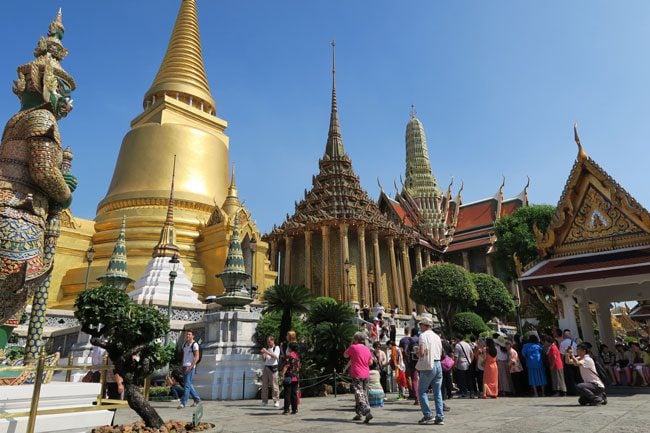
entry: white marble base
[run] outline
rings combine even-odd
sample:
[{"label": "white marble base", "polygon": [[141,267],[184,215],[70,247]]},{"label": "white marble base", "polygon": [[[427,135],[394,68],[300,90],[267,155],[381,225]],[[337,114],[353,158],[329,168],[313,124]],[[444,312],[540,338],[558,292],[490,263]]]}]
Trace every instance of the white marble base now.
[{"label": "white marble base", "polygon": [[[143,304],[168,305],[169,300],[170,286],[169,274],[171,270],[169,261],[170,257],[155,257],[150,260],[143,275],[134,283],[134,290],[129,292],[129,296],[138,303]],[[172,305],[180,304],[203,307],[202,303],[198,298],[198,294],[192,290],[193,285],[185,273],[185,269],[181,260],[176,271],[177,276],[174,282],[173,294]]]},{"label": "white marble base", "polygon": [[205,330],[205,339],[202,346],[203,352],[202,360],[195,373],[193,383],[195,388],[203,400],[227,400],[250,399],[255,398],[258,390],[258,380],[256,372],[262,368],[263,362],[253,338],[260,316],[259,312],[239,311],[218,311],[204,314]]},{"label": "white marble base", "polygon": [[[92,406],[101,390],[101,383],[50,383],[42,385],[39,403],[39,409],[65,408],[83,406]],[[92,428],[110,424],[114,414],[107,410],[98,410],[96,411],[78,412],[50,415],[41,415],[36,418],[35,433],[82,433],[89,432]],[[0,413],[5,413],[29,411],[33,389],[33,385],[21,385],[19,386],[0,386]],[[28,417],[16,417],[8,419],[0,419],[0,433],[21,433],[26,432]]]}]

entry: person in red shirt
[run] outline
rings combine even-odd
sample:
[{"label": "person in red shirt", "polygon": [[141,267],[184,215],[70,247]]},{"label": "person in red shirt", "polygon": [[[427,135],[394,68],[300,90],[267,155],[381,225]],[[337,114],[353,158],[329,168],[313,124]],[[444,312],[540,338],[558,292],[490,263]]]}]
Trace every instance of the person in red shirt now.
[{"label": "person in red shirt", "polygon": [[565,382],[563,365],[561,355],[553,337],[547,335],[544,339],[544,343],[548,360],[553,392],[552,396],[565,396],[567,390]]},{"label": "person in red shirt", "polygon": [[344,352],[344,356],[349,359],[348,365],[355,397],[355,408],[356,416],[352,419],[356,421],[365,416],[364,423],[369,423],[373,417],[368,400],[368,387],[370,372],[369,366],[374,362],[370,349],[365,344],[365,334],[362,332],[358,332],[354,335],[352,343]]}]

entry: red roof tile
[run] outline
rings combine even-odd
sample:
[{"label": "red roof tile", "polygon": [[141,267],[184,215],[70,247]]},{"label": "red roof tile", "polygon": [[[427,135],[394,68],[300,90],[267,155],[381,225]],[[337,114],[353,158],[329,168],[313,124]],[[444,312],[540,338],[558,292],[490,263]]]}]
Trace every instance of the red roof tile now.
[{"label": "red roof tile", "polygon": [[400,219],[400,220],[404,222],[407,226],[412,227],[412,223],[410,219],[402,207],[399,203],[394,201],[391,199],[388,200],[391,205]]},{"label": "red roof tile", "polygon": [[492,225],[495,219],[495,215],[497,203],[496,199],[492,198],[460,207],[458,221],[456,228],[456,232],[482,226]]},{"label": "red roof tile", "polygon": [[450,245],[446,252],[451,252],[463,250],[481,246],[486,246],[491,244],[490,237],[483,237],[481,238],[475,239],[464,242],[455,242]]},{"label": "red roof tile", "polygon": [[650,272],[650,247],[639,249],[629,249],[603,253],[560,258],[548,260],[530,269],[520,279],[526,286],[590,280],[598,278],[604,278],[625,275],[635,275]]}]

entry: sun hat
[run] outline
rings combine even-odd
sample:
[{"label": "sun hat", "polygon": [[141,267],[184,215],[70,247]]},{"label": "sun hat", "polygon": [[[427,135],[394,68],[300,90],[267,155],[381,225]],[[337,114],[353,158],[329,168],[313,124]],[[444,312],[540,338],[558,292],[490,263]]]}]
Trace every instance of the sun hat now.
[{"label": "sun hat", "polygon": [[425,316],[420,319],[419,323],[423,325],[432,327],[433,326],[433,322],[431,319],[431,318]]},{"label": "sun hat", "polygon": [[498,338],[497,338],[494,340],[496,344],[502,347],[506,347],[506,340],[504,336],[503,335],[499,335]]}]

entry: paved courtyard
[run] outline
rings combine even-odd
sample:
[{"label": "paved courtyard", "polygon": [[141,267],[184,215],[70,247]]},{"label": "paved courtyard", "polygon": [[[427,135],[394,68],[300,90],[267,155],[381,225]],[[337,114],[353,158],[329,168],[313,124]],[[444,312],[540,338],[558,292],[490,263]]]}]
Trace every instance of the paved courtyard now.
[{"label": "paved courtyard", "polygon": [[[650,431],[650,394],[623,395],[610,395],[608,406],[592,407],[579,407],[576,397],[516,398],[501,398],[497,400],[476,400],[454,399],[448,402],[452,410],[446,413],[444,426],[429,425],[421,426],[416,423],[422,417],[418,406],[414,406],[412,401],[395,401],[394,393],[382,408],[373,409],[374,418],[368,426],[360,422],[352,421],[354,402],[353,395],[306,398],[301,401],[298,414],[283,416],[281,410],[261,408],[259,402],[251,400],[237,401],[212,401],[204,403],[204,420],[221,425],[224,432],[349,432],[367,430],[375,432],[383,432],[414,431],[446,430],[456,432],[525,433],[542,432],[605,432],[644,433]],[[191,419],[193,408],[178,410],[174,403],[153,403],[164,419]],[[138,419],[136,414],[129,409],[120,409],[117,414],[116,423],[132,422]]]}]

